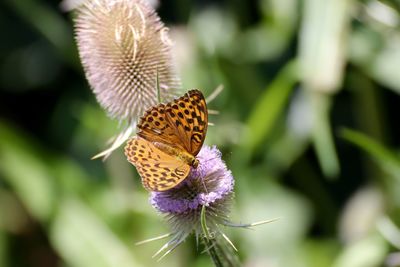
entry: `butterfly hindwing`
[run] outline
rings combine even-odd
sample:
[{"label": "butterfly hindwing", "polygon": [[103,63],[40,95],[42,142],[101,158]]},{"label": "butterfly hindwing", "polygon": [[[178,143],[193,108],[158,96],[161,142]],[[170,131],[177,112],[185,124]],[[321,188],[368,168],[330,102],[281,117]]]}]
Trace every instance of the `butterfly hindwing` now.
[{"label": "butterfly hindwing", "polygon": [[135,165],[142,179],[142,184],[147,190],[154,191],[164,191],[174,187],[186,178],[190,171],[190,166],[167,154],[157,148],[150,142],[144,139],[135,136],[134,138],[130,139],[125,148],[125,154],[127,157],[128,161]]}]

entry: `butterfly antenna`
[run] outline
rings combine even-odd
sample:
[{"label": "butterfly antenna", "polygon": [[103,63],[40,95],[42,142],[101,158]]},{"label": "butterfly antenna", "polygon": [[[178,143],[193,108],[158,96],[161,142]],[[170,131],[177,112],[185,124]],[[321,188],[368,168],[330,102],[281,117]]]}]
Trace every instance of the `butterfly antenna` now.
[{"label": "butterfly antenna", "polygon": [[[218,158],[218,156],[217,156],[215,157],[214,157],[205,161],[202,162],[202,164],[200,164],[200,168],[203,166],[201,165],[210,161]],[[206,192],[207,194],[208,192],[208,191],[203,179],[201,179],[203,185]],[[199,175],[200,177],[200,174]]]},{"label": "butterfly antenna", "polygon": [[[199,176],[201,176],[200,173],[197,173],[196,181],[198,178],[202,178],[200,179],[205,191],[207,194],[209,193],[207,189],[206,185],[203,178],[201,177]],[[202,168],[202,164],[201,165],[200,163],[199,168]],[[209,160],[205,161],[206,162]]]},{"label": "butterfly antenna", "polygon": [[206,193],[208,194],[209,193],[207,189],[206,185],[203,178],[202,180],[201,178],[201,181],[205,190]]},{"label": "butterfly antenna", "polygon": [[204,163],[206,163],[212,160],[219,158],[219,156],[218,156],[211,158],[203,162]]}]

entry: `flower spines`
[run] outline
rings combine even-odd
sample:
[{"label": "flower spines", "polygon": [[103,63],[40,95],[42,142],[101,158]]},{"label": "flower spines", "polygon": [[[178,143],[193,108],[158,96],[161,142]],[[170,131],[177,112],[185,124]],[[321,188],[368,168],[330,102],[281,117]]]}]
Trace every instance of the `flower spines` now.
[{"label": "flower spines", "polygon": [[200,216],[202,207],[206,206],[206,218],[212,227],[219,224],[223,224],[228,220],[233,194],[234,181],[231,173],[226,167],[225,163],[222,161],[220,152],[214,147],[203,146],[197,157],[200,163],[197,169],[192,169],[187,179],[176,187],[164,192],[151,192],[150,203],[160,212],[165,215],[172,227],[172,231],[179,235],[187,235],[193,232],[200,235],[201,231]]},{"label": "flower spines", "polygon": [[171,43],[168,38],[167,29],[160,20],[153,9],[142,0],[97,0],[95,1],[87,1],[78,10],[76,21],[76,36],[80,55],[87,78],[99,102],[108,112],[111,116],[121,120],[136,121],[148,107],[155,105],[158,101],[157,90],[157,76],[159,81],[161,99],[168,100],[173,98],[180,87],[180,81],[176,74],[171,53]]}]

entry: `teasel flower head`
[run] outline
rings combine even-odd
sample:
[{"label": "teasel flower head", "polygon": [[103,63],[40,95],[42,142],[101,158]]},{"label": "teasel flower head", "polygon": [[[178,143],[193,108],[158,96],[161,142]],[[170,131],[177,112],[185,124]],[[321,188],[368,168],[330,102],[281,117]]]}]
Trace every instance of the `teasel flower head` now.
[{"label": "teasel flower head", "polygon": [[163,215],[169,224],[171,229],[171,233],[139,242],[138,241],[137,245],[169,237],[170,239],[153,257],[163,254],[158,260],[160,260],[171,252],[182,243],[184,242],[189,235],[194,234],[197,242],[201,241],[205,247],[204,251],[208,253],[216,266],[242,266],[236,254],[237,250],[235,246],[223,232],[221,227],[251,228],[255,226],[275,221],[276,219],[247,224],[237,224],[230,221],[229,216],[234,195],[234,179],[231,172],[227,167],[221,157],[221,153],[214,145],[213,147],[203,146],[197,157],[199,165],[196,169],[192,169],[188,177],[182,182],[175,187],[166,191],[154,192],[150,192],[150,203],[159,213]]},{"label": "teasel flower head", "polygon": [[[188,177],[181,183],[177,186],[167,191],[151,192],[150,201],[153,207],[157,209],[161,213],[173,216],[183,214],[186,216],[190,213],[195,217],[199,207],[206,206],[210,209],[214,209],[219,214],[219,218],[227,218],[231,201],[233,196],[234,180],[232,175],[221,158],[221,154],[216,147],[203,146],[198,155],[199,165],[196,169],[192,169]],[[223,209],[218,209],[222,203]]]},{"label": "teasel flower head", "polygon": [[[60,4],[60,8],[64,11],[66,12],[71,11],[77,8],[85,2],[87,0],[62,0]],[[144,0],[151,6],[156,9],[159,5],[159,0]]]},{"label": "teasel flower head", "polygon": [[128,129],[116,138],[120,146],[134,130],[138,119],[146,109],[162,101],[170,101],[176,96],[180,87],[180,81],[176,73],[172,57],[172,43],[168,36],[168,30],[162,23],[152,7],[144,0],[86,0],[76,8],[77,14],[75,22],[76,37],[79,53],[87,79],[98,101],[111,117],[127,123]]},{"label": "teasel flower head", "polygon": [[204,225],[203,220],[206,222],[207,230],[213,239],[222,234],[218,226],[228,224],[231,205],[233,198],[234,180],[231,171],[227,169],[226,165],[221,158],[221,154],[216,147],[203,146],[197,157],[200,164],[196,169],[192,169],[188,177],[179,185],[169,190],[160,192],[151,192],[150,198],[150,202],[154,208],[164,215],[171,227],[171,239],[157,254],[167,249],[166,255],[185,240],[190,234],[194,233],[196,237],[204,241]]}]

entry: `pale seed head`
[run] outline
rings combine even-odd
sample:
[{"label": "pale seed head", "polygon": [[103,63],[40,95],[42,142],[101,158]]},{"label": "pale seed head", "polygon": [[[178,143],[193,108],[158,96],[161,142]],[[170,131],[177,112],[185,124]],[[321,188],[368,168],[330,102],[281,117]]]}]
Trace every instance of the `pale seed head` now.
[{"label": "pale seed head", "polygon": [[171,42],[168,36],[168,30],[163,24],[151,6],[142,0],[87,0],[77,8],[76,27],[76,37],[80,55],[86,76],[95,94],[98,101],[111,117],[127,121],[134,124],[146,109],[158,103],[157,76],[159,83],[159,96],[162,101],[169,101],[176,95],[176,91],[180,88],[180,81],[176,74],[171,55]]}]

